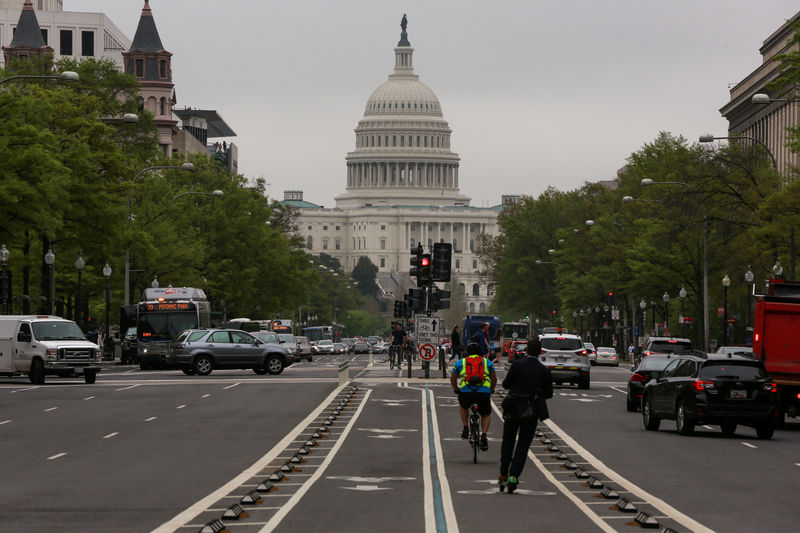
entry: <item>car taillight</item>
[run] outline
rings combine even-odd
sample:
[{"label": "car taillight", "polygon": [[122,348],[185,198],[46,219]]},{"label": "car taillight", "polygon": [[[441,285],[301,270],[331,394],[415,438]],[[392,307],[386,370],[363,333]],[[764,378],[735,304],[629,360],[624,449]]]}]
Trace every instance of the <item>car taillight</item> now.
[{"label": "car taillight", "polygon": [[548,353],[547,350],[542,349],[540,352],[540,355],[544,355]]},{"label": "car taillight", "polygon": [[644,375],[637,373],[633,373],[630,379],[630,380],[636,382],[641,382],[643,383],[649,381],[650,378]]},{"label": "car taillight", "polygon": [[588,353],[586,349],[582,349],[584,350],[579,350],[575,351],[575,354],[578,355],[582,356],[586,356]]},{"label": "car taillight", "polygon": [[759,342],[760,338],[760,334],[758,333],[756,333],[754,338],[754,342]]},{"label": "car taillight", "polygon": [[649,351],[645,351],[644,355],[647,356],[651,355],[653,353]]},{"label": "car taillight", "polygon": [[[762,386],[763,390],[770,392],[777,392],[777,387],[776,383],[767,383]],[[800,394],[798,394],[798,398],[800,398]]]},{"label": "car taillight", "polygon": [[695,380],[693,383],[693,387],[695,391],[700,392],[709,391],[707,390],[715,389],[715,383],[711,381]]}]

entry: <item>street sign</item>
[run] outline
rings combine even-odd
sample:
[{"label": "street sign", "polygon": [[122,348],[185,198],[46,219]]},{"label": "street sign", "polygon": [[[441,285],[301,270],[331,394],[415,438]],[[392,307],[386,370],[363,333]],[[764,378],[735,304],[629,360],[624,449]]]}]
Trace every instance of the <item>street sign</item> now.
[{"label": "street sign", "polygon": [[430,361],[434,359],[436,355],[437,351],[436,347],[433,345],[428,343],[419,345],[419,354],[421,359],[425,361]]},{"label": "street sign", "polygon": [[612,309],[611,314],[612,321],[613,320],[619,320],[620,318],[620,310],[618,309]]},{"label": "street sign", "polygon": [[418,345],[428,344],[437,345],[442,331],[442,324],[441,317],[437,315],[429,316],[417,316],[415,322],[415,339]]}]

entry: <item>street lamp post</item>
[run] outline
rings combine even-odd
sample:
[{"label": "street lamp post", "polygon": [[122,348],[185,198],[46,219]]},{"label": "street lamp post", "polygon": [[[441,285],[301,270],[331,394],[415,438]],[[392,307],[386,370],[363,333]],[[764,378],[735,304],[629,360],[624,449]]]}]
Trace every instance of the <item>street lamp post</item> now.
[{"label": "street lamp post", "polygon": [[55,290],[54,286],[55,282],[54,277],[54,270],[55,256],[51,248],[48,251],[43,258],[48,268],[48,286],[46,298],[47,302],[46,307],[46,314],[51,315],[53,312],[53,306],[55,297]]},{"label": "street lamp post", "polygon": [[75,262],[75,266],[78,272],[78,284],[76,302],[76,312],[75,314],[76,322],[83,332],[84,326],[82,315],[82,272],[85,267],[85,262],[82,258],[81,254],[79,252],[79,258]]},{"label": "street lamp post", "polygon": [[731,281],[728,275],[726,273],[722,280],[723,290],[723,344],[724,346],[728,345],[728,326],[727,303],[727,290],[730,285]]},{"label": "street lamp post", "polygon": [[668,329],[668,317],[669,319],[668,305],[670,300],[670,296],[666,290],[664,294],[663,297],[662,296],[665,305],[664,314],[664,327],[665,333]]},{"label": "street lamp post", "polygon": [[[180,165],[165,165],[153,166],[145,168],[140,171],[132,178],[131,182],[135,182],[139,178],[146,173],[157,170],[175,169],[189,172],[194,171],[195,167],[192,163],[187,162]],[[129,246],[126,246],[125,254],[124,277],[124,305],[130,305],[130,251]],[[126,224],[130,224],[131,218],[131,197],[128,193],[127,204],[127,213]],[[122,118],[125,122],[128,115]],[[132,117],[129,121],[133,122]],[[131,116],[136,118],[136,115]]]},{"label": "street lamp post", "polygon": [[[110,344],[110,312],[111,301],[110,284],[110,277],[113,271],[107,261],[102,270],[103,275],[106,280],[105,303],[105,327],[103,353],[104,351],[104,360],[108,355],[108,348]],[[113,359],[113,352],[112,357]]]},{"label": "street lamp post", "polygon": [[0,247],[0,263],[2,263],[2,270],[0,270],[0,314],[12,314],[9,312],[10,300],[10,290],[8,280],[9,278],[6,264],[10,257],[10,253],[5,244]]},{"label": "street lamp post", "polygon": [[[642,332],[643,334],[646,328],[646,309],[647,305],[644,299],[642,299],[639,304],[640,308],[642,311]],[[640,335],[643,336],[645,335]]]},{"label": "street lamp post", "polygon": [[71,82],[78,81],[79,77],[78,73],[71,71],[65,71],[58,75],[17,75],[5,78],[0,80],[0,84],[2,84],[12,80],[21,79],[33,79],[54,80]]},{"label": "street lamp post", "polygon": [[747,271],[744,276],[747,283],[747,308],[745,330],[745,338],[747,338],[747,333],[751,331],[752,328],[750,323],[751,321],[751,301],[754,290],[753,283],[755,277],[749,266]]},{"label": "street lamp post", "polygon": [[582,308],[579,313],[580,317],[580,335],[583,339],[584,333],[583,329],[584,319],[584,311]]},{"label": "street lamp post", "polygon": [[680,318],[681,336],[685,337],[684,329],[685,319],[685,299],[687,295],[687,292],[683,286],[682,286],[679,292],[679,296],[681,299],[681,314]]},{"label": "street lamp post", "polygon": [[578,324],[577,323],[577,319],[578,313],[577,311],[573,311],[573,327],[577,329]]}]

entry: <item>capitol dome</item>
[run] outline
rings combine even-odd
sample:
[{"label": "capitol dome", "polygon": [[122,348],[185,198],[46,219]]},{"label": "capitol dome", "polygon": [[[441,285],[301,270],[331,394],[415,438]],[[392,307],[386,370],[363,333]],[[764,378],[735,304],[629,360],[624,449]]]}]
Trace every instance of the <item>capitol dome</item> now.
[{"label": "capitol dome", "polygon": [[451,130],[443,115],[441,104],[433,91],[419,79],[413,68],[413,49],[407,37],[404,20],[400,41],[394,49],[395,55],[394,72],[388,76],[388,80],[376,88],[367,100],[363,116],[355,130],[356,137],[355,150],[347,154],[347,192],[336,198],[337,206],[345,208],[374,205],[469,205],[470,198],[460,195],[458,181],[459,156],[450,149]]}]

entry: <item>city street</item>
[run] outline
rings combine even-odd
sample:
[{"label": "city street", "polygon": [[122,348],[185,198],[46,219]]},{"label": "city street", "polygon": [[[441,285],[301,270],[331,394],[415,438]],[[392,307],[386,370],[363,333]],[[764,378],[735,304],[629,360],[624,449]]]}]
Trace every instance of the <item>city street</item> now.
[{"label": "city street", "polygon": [[[361,531],[383,522],[396,531],[483,531],[496,527],[516,529],[532,523],[541,531],[629,531],[642,510],[664,527],[679,531],[789,531],[797,518],[786,511],[800,487],[800,424],[790,423],[770,441],[759,441],[751,428],[740,428],[733,438],[724,438],[718,428],[699,428],[695,437],[681,437],[667,420],[659,432],[645,432],[639,414],[625,412],[626,367],[593,367],[591,391],[557,386],[550,408],[552,419],[540,425],[541,437],[534,440],[519,489],[515,495],[500,494],[496,489],[501,425],[498,408],[490,430],[490,448],[473,465],[469,445],[461,440],[455,397],[439,371],[426,381],[417,365],[410,381],[376,355],[371,367],[368,355],[317,357],[313,363],[297,363],[278,376],[260,376],[248,371],[218,371],[203,379],[170,370],[145,372],[123,366],[106,366],[94,386],[70,379],[51,378],[41,387],[16,378],[0,380],[0,452],[6,458],[0,508],[3,531],[40,531],[57,527],[63,531],[198,531],[237,503],[247,515],[223,522],[235,531]],[[288,462],[293,466],[280,481],[255,489]],[[348,384],[339,388],[339,363],[350,361]],[[563,464],[572,461],[591,478],[581,478]],[[618,510],[620,496],[636,508],[636,513]],[[617,492],[607,499],[600,495],[604,486]]]}]

